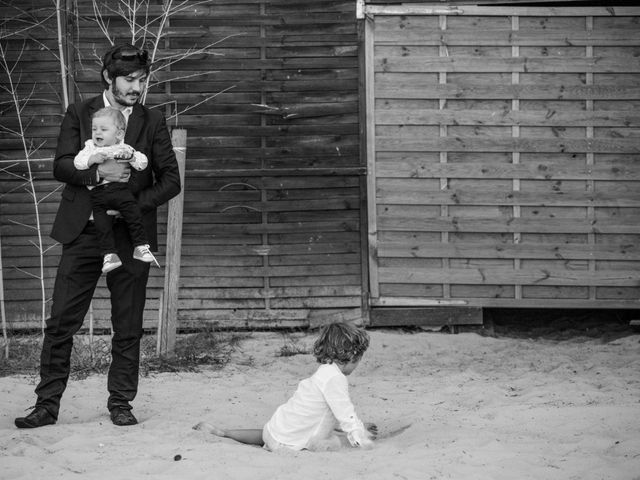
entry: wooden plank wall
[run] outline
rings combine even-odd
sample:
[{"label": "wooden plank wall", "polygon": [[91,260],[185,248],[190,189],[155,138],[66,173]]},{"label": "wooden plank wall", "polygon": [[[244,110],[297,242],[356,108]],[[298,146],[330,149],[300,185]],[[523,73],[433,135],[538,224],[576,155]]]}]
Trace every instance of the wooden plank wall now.
[{"label": "wooden plank wall", "polygon": [[[0,7],[2,22],[0,29],[0,128],[0,234],[2,238],[2,269],[8,328],[37,327],[41,325],[43,299],[48,300],[61,248],[48,236],[59,199],[60,184],[52,178],[51,167],[59,126],[64,110],[62,98],[62,84],[58,54],[56,14],[53,4],[44,0],[26,0],[22,2],[4,2]],[[16,115],[15,98],[22,115]],[[22,130],[25,134],[24,144],[18,132]],[[46,252],[42,257],[38,254],[40,247]],[[50,305],[46,301],[45,308],[47,313]],[[42,235],[38,236],[38,221]],[[43,283],[39,278],[44,275]]]},{"label": "wooden plank wall", "polygon": [[368,131],[371,199],[371,289],[373,305],[465,305],[489,307],[638,308],[640,273],[640,8],[561,8],[445,6],[441,13],[418,6],[371,7],[368,11],[368,113],[373,112]]},{"label": "wooden plank wall", "polygon": [[[364,170],[360,160],[358,77],[358,38],[354,1],[319,0],[310,1],[214,0],[194,3],[171,17],[161,52],[162,57],[208,46],[207,52],[188,56],[157,76],[147,98],[147,105],[164,107],[171,124],[188,130],[183,238],[178,324],[181,329],[206,324],[230,327],[304,326],[327,315],[337,318],[359,311],[362,302],[361,219]],[[26,235],[7,243],[16,227],[12,226],[7,198],[22,209],[27,209],[3,174],[2,225],[5,285],[10,284],[7,296],[14,327],[36,325],[35,286],[23,291],[17,284],[34,283],[7,265],[8,259],[18,267],[37,260],[25,251]],[[73,37],[75,97],[86,98],[99,92],[97,56],[108,44],[95,23],[91,0],[78,0],[76,13],[67,17]],[[164,273],[156,268],[150,281],[145,326],[154,329]],[[46,129],[46,151],[54,147],[59,121],[59,104],[43,128],[38,114],[32,136],[37,137]],[[108,326],[108,293],[102,282],[95,295],[94,312],[97,326]],[[119,42],[130,38],[126,25],[113,11],[102,10]],[[47,257],[47,287],[49,291],[57,262],[55,251]],[[44,227],[49,227],[58,202],[54,193],[48,200]],[[43,183],[51,184],[50,163],[42,162]],[[36,44],[27,42],[39,63],[43,57]],[[164,262],[164,225],[159,260]],[[159,6],[151,5],[151,15],[159,14]],[[54,95],[59,92],[59,85],[50,87]]]}]

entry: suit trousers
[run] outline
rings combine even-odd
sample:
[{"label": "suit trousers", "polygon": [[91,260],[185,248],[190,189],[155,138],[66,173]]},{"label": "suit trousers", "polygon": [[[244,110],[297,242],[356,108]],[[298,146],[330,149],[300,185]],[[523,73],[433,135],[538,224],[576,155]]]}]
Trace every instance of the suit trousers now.
[{"label": "suit trousers", "polygon": [[[66,387],[70,372],[70,361],[74,334],[81,328],[101,273],[103,257],[98,241],[98,234],[93,222],[88,222],[81,234],[72,242],[64,245],[55,281],[52,301],[51,316],[47,319],[41,356],[40,381],[35,390],[37,397],[36,406],[44,407],[57,419],[59,411],[61,397]],[[109,393],[107,408],[111,410],[116,407],[131,409],[130,403],[136,396],[138,387],[140,347],[149,268],[149,264],[132,258],[133,248],[125,221],[117,220],[113,227],[118,253],[124,265],[107,274],[106,283],[111,295],[111,319],[113,331],[111,349],[112,359],[108,374],[107,388]]]}]

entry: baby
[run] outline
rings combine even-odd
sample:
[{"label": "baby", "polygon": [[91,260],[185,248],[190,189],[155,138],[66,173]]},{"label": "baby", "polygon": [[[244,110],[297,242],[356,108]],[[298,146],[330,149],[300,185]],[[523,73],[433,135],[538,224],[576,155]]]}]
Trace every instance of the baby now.
[{"label": "baby", "polygon": [[[89,186],[92,204],[94,223],[98,232],[98,237],[101,250],[104,256],[102,272],[107,273],[121,266],[122,262],[117,253],[113,231],[113,215],[108,215],[107,210],[116,210],[121,214],[127,225],[134,247],[133,258],[148,263],[154,262],[159,266],[150,249],[142,222],[142,215],[137,201],[126,183],[120,182],[110,182],[106,180],[94,187]],[[75,157],[74,164],[77,169],[84,170],[95,164],[101,164],[105,162],[127,162],[139,172],[148,166],[147,156],[124,143],[126,120],[119,110],[109,107],[105,107],[95,112],[92,118],[92,139],[85,141],[85,146]]]},{"label": "baby", "polygon": [[[320,365],[312,376],[301,381],[292,397],[284,404],[277,408],[271,418],[262,429],[222,429],[204,422],[199,423],[192,428],[247,444],[260,445],[270,451],[283,450],[335,450],[341,448],[343,444],[341,440],[346,434],[346,440],[353,447],[370,448],[377,433],[377,427],[372,424],[365,425],[357,416],[349,395],[347,378],[356,368],[369,345],[369,337],[365,330],[344,323],[334,323],[324,327],[314,345],[313,353]],[[338,436],[336,426],[343,434]]]}]

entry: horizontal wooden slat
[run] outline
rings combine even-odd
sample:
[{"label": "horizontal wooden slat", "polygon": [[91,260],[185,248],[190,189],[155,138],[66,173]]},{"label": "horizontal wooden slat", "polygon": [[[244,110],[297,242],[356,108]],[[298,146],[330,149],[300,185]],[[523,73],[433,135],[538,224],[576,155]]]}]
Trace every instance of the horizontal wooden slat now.
[{"label": "horizontal wooden slat", "polygon": [[530,269],[509,270],[501,269],[441,269],[428,271],[400,269],[385,267],[380,267],[380,274],[384,277],[386,282],[395,283],[426,283],[469,284],[479,285],[483,284],[548,285],[625,286],[639,286],[638,270],[620,271],[560,270],[550,268],[542,270]]},{"label": "horizontal wooden slat", "polygon": [[640,73],[640,60],[632,57],[521,57],[500,58],[492,57],[439,57],[420,52],[419,47],[403,47],[402,51],[395,51],[397,47],[378,47],[376,54],[375,72],[465,72],[469,73],[496,72],[529,73],[538,72],[561,73]]},{"label": "horizontal wooden slat", "polygon": [[453,46],[460,45],[507,46],[542,46],[547,47],[558,46],[562,47],[571,46],[635,46],[640,44],[640,32],[636,29],[602,30],[566,31],[550,29],[544,29],[529,31],[505,29],[496,29],[489,31],[436,31],[425,29],[424,24],[420,23],[415,25],[405,19],[402,24],[402,28],[399,27],[399,21],[385,25],[381,28],[376,25],[376,45],[413,45]]},{"label": "horizontal wooden slat", "polygon": [[[418,156],[390,154],[381,153],[380,158],[376,166],[376,172],[379,177],[410,179],[410,183],[418,183],[414,179],[427,178],[443,178],[514,179],[562,180],[615,180],[636,181],[640,180],[640,166],[630,156],[628,160],[622,156],[619,161],[603,161],[593,164],[586,164],[586,162],[562,163],[541,159],[540,161],[515,164],[509,163],[471,162],[449,163],[444,164],[424,161]],[[399,189],[398,182],[392,183],[387,182],[391,188]]]},{"label": "horizontal wooden slat", "polygon": [[390,242],[382,241],[378,243],[378,251],[381,257],[415,258],[487,258],[510,259],[546,259],[555,260],[559,259],[610,260],[619,260],[636,261],[640,256],[640,246],[631,244],[616,244],[612,245],[592,244],[567,244],[515,243],[481,243],[475,242],[453,243],[434,242],[428,243],[416,243],[409,237],[404,241]]},{"label": "horizontal wooden slat", "polygon": [[[576,299],[545,299],[542,301],[536,298],[532,299],[525,299],[512,297],[498,298],[489,298],[467,296],[458,300],[458,305],[473,306],[477,306],[487,308],[513,308],[516,304],[518,308],[551,309],[583,309],[587,308],[592,309],[636,309],[640,307],[640,302],[637,300],[601,299],[590,299],[586,298]],[[424,306],[437,305],[436,299],[431,299],[419,297],[409,297],[405,298],[391,297],[382,297],[371,303],[375,306]]]},{"label": "horizontal wooden slat", "polygon": [[[397,98],[420,99],[428,98],[443,99],[548,99],[571,100],[623,100],[640,99],[640,86],[620,84],[614,85],[590,85],[586,86],[537,84],[532,85],[526,84],[496,84],[484,85],[479,82],[475,85],[460,85],[453,83],[439,84],[425,74],[415,73],[379,73],[376,79],[376,94],[378,98]],[[616,112],[599,112],[594,112],[611,115]],[[524,111],[517,114],[527,114],[531,112]],[[556,112],[568,114],[580,112]],[[634,112],[626,112],[627,115]]]},{"label": "horizontal wooden slat", "polygon": [[408,5],[396,6],[367,5],[364,11],[370,15],[436,15],[495,16],[506,17],[510,16],[563,17],[602,16],[606,17],[613,16],[639,16],[640,12],[638,8],[621,6],[603,7],[583,7],[579,8],[571,7],[517,6],[512,7],[506,6],[493,7],[472,5],[450,6],[441,6],[413,4],[409,3]]},{"label": "horizontal wooden slat", "polygon": [[[497,110],[476,110],[468,109],[454,110],[444,109],[440,110],[434,109],[378,108],[376,112],[376,123],[380,125],[512,125],[525,126],[529,125],[550,126],[622,126],[635,127],[640,126],[640,115],[632,110],[598,110],[588,111],[584,110],[574,111],[542,110],[531,111]],[[385,93],[381,92],[381,96],[389,96]],[[419,91],[415,96],[419,98]]]},{"label": "horizontal wooden slat", "polygon": [[466,137],[419,138],[376,137],[376,145],[379,151],[402,151],[406,152],[419,151],[436,151],[440,152],[453,151],[505,152],[565,152],[624,153],[640,153],[640,139],[628,138],[605,139],[593,138],[578,139],[568,138],[514,138],[504,137],[488,138]]},{"label": "horizontal wooden slat", "polygon": [[348,252],[359,252],[359,243],[355,242],[336,243],[334,242],[310,242],[306,244],[275,244],[243,245],[224,245],[213,247],[209,245],[200,246],[196,245],[190,245],[182,254],[183,260],[193,255],[196,259],[205,254],[215,257],[258,255],[262,256],[281,255],[293,255],[308,254],[312,255]]},{"label": "horizontal wooden slat", "polygon": [[[263,25],[295,25],[348,23],[353,20],[351,12],[326,12],[290,13],[285,16],[277,14],[261,14],[256,6],[252,14],[250,10],[244,9],[242,15],[231,15],[223,13],[214,7],[201,3],[194,7],[185,6],[171,16],[180,19],[197,19],[210,26]],[[162,16],[162,6],[149,5],[148,11],[145,6],[145,12],[152,16]],[[101,13],[104,19],[122,18],[120,14],[114,10],[106,9]],[[94,16],[93,7],[79,6],[78,13],[84,16]]]},{"label": "horizontal wooden slat", "polygon": [[[284,298],[297,297],[354,296],[360,295],[360,290],[358,286],[350,286],[319,286],[297,287],[296,286],[284,287],[246,288],[214,288],[206,289],[207,298],[215,299],[224,298],[271,298],[286,297]],[[183,299],[197,299],[202,297],[204,292],[203,289],[194,289],[182,288],[179,295]]]},{"label": "horizontal wooden slat", "polygon": [[409,325],[441,327],[445,325],[459,325],[482,324],[482,309],[457,306],[422,308],[415,308],[415,303],[411,302],[406,305],[413,307],[405,309],[383,308],[372,309],[371,314],[371,325],[376,327]]},{"label": "horizontal wooden slat", "polygon": [[355,274],[360,272],[360,266],[356,264],[343,264],[339,265],[306,265],[250,267],[239,266],[232,269],[213,267],[193,267],[189,269],[190,274],[205,277],[209,276],[216,277],[259,276],[264,277],[289,277],[306,275],[313,276],[344,274]]},{"label": "horizontal wooden slat", "polygon": [[548,206],[606,207],[640,207],[640,193],[621,195],[613,193],[591,193],[587,192],[579,193],[570,193],[558,192],[554,194],[543,196],[538,192],[502,191],[489,189],[482,191],[448,190],[436,191],[412,191],[407,189],[400,191],[394,188],[387,189],[383,187],[377,190],[376,198],[380,205],[444,205],[487,206],[491,205]]},{"label": "horizontal wooden slat", "polygon": [[627,219],[618,219],[594,220],[575,218],[486,218],[442,217],[421,217],[416,213],[411,217],[407,212],[406,216],[392,216],[380,215],[378,219],[378,227],[385,230],[396,231],[435,232],[480,232],[513,233],[521,232],[544,233],[560,232],[568,234],[575,233],[640,234],[640,226],[634,217]]},{"label": "horizontal wooden slat", "polygon": [[[214,64],[214,70],[246,70],[279,69],[318,68],[318,69],[337,68],[349,68],[354,66],[354,57],[315,57],[311,58],[303,57],[289,57],[287,58],[279,58],[263,59],[259,58],[245,59],[217,59]],[[77,75],[79,81],[95,81],[96,77],[95,72],[87,71]]]},{"label": "horizontal wooden slat", "polygon": [[[184,24],[167,26],[166,34],[172,39],[171,48],[162,49],[159,53],[160,58],[165,58],[189,48],[195,50],[204,46],[212,45],[206,52],[197,52],[190,58],[197,59],[211,58],[207,52],[225,49],[242,49],[266,47],[295,46],[313,46],[326,45],[335,46],[344,45],[351,46],[356,43],[357,37],[354,29],[332,33],[327,31],[323,34],[313,32],[294,34],[279,34],[275,32],[265,32],[265,36],[260,36],[259,28],[252,26],[240,29],[235,27],[229,27],[229,32],[225,32],[221,26],[201,26],[192,24],[189,19],[185,20],[173,19],[173,24]],[[100,41],[104,39],[104,34],[96,29],[85,27],[82,31],[82,37],[91,40]],[[125,36],[128,32],[126,27],[112,27],[111,34]],[[83,55],[90,55],[92,51],[84,49],[81,46],[80,50]]]}]

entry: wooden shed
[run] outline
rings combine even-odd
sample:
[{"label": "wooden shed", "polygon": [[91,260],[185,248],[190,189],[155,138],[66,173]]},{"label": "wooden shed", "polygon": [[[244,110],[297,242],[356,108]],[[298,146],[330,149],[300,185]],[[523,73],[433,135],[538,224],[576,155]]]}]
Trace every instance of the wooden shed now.
[{"label": "wooden shed", "polygon": [[[421,322],[433,315],[441,322],[479,323],[484,307],[640,308],[640,189],[640,7],[586,7],[582,1],[501,6],[493,1],[416,3],[325,0],[214,0],[185,4],[167,20],[160,45],[161,58],[189,54],[158,72],[146,103],[164,108],[171,126],[188,130],[177,320],[178,327],[304,327],[329,320],[362,318],[374,325]],[[132,35],[125,16],[100,0],[66,0],[59,13],[47,0],[29,0],[0,7],[3,20],[0,83],[19,94],[1,91],[0,220],[4,304],[11,329],[37,328],[47,311],[60,248],[47,237],[57,207],[59,187],[51,176],[51,163],[63,110],[60,93],[65,83],[73,101],[99,93],[97,55],[109,45],[97,19],[107,21],[114,41],[127,41]],[[153,270],[144,327],[156,328],[166,270]],[[96,292],[92,315],[97,328],[109,326],[108,292],[102,283]],[[162,1],[149,0],[146,19],[162,15]],[[66,83],[60,78],[60,54],[70,71]],[[165,263],[165,227],[159,257]]]}]

